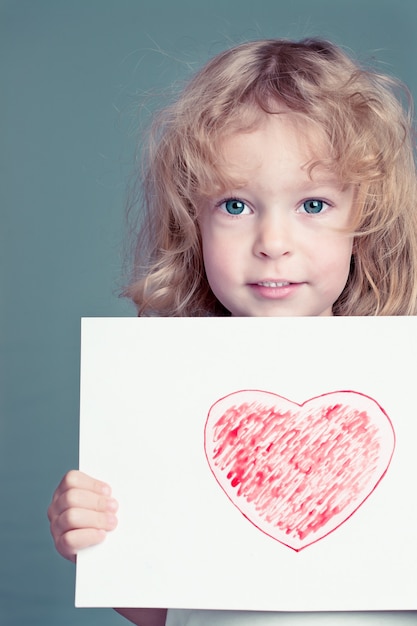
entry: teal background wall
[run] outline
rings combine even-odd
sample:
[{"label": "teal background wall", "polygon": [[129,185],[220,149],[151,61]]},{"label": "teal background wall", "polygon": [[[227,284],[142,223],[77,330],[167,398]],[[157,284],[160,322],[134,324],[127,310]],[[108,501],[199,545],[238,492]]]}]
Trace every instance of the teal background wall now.
[{"label": "teal background wall", "polygon": [[219,50],[246,39],[281,36],[297,38],[320,34],[354,50],[361,58],[378,57],[382,70],[401,77],[417,95],[417,2],[411,0],[211,0],[38,0],[0,0],[0,192],[1,196],[0,269],[0,624],[10,626],[114,625],[128,623],[110,610],[73,608],[74,567],[54,553],[45,513],[53,490],[66,470],[77,466],[79,378],[79,333],[81,316],[120,316],[135,315],[129,303],[118,298],[123,251],[125,190],[132,164],[136,105],[148,93],[165,87],[174,79],[181,80]]}]

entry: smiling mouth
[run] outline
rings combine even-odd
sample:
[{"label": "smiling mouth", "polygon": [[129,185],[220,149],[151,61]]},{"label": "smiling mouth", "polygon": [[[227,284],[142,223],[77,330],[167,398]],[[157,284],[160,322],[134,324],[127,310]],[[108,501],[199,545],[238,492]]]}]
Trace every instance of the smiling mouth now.
[{"label": "smiling mouth", "polygon": [[273,300],[281,300],[294,297],[306,283],[302,282],[293,282],[286,280],[273,280],[269,279],[269,280],[258,281],[248,285],[256,295],[262,299]]},{"label": "smiling mouth", "polygon": [[292,284],[294,284],[287,281],[261,281],[256,283],[258,286],[265,287],[277,288],[282,287],[286,287]]}]

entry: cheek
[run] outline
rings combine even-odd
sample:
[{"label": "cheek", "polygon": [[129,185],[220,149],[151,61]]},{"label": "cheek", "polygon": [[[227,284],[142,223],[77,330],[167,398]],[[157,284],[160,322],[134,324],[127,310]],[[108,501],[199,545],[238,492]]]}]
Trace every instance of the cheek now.
[{"label": "cheek", "polygon": [[345,236],[343,234],[335,235],[325,236],[321,242],[317,242],[316,250],[321,256],[323,262],[340,268],[345,266],[347,264],[349,265],[352,254],[353,242],[353,237]]},{"label": "cheek", "polygon": [[316,248],[315,252],[311,251],[309,262],[311,269],[315,276],[321,280],[329,292],[335,292],[343,290],[348,279],[351,267],[352,249],[352,240],[344,237],[329,238],[325,237],[319,242],[316,241]]},{"label": "cheek", "polygon": [[233,284],[236,274],[237,252],[234,248],[233,244],[228,237],[220,237],[210,232],[205,231],[202,236],[203,261],[207,279],[212,291],[222,304],[228,308],[224,300],[229,290]]},{"label": "cheek", "polygon": [[343,240],[340,245],[340,249],[344,252],[344,261],[348,268],[350,268],[351,261],[353,252],[353,238],[348,238],[350,239]]},{"label": "cheek", "polygon": [[206,268],[220,269],[225,266],[227,259],[231,256],[230,251],[230,241],[228,241],[226,237],[220,235],[210,224],[202,226],[201,233],[203,256],[204,264]]},{"label": "cheek", "polygon": [[329,260],[334,269],[335,276],[335,280],[338,280],[345,285],[351,269],[351,264],[353,243],[352,240],[343,240],[333,247],[333,257]]},{"label": "cheek", "polygon": [[209,280],[210,281],[223,274],[225,270],[229,265],[225,250],[215,242],[210,239],[203,240],[203,260],[206,273]]}]

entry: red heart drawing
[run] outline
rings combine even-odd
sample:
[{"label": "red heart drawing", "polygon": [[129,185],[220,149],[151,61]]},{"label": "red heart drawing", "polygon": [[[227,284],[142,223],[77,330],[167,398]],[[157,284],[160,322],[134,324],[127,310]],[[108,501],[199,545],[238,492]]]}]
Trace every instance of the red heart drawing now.
[{"label": "red heart drawing", "polygon": [[377,402],[368,396],[354,391],[343,391],[327,393],[298,404],[273,393],[256,390],[246,390],[233,393],[215,402],[209,410],[205,428],[205,452],[210,467],[217,481],[231,501],[248,520],[264,533],[296,551],[301,550],[331,533],[349,518],[363,503],[377,486],[388,469],[395,448],[395,434],[389,417]]}]

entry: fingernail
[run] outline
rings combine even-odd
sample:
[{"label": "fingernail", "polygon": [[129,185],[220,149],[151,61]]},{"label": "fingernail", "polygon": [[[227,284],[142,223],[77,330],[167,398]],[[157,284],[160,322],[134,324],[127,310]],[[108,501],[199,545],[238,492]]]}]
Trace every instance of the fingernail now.
[{"label": "fingernail", "polygon": [[114,498],[110,498],[109,500],[108,498],[106,505],[106,509],[113,512],[117,511],[118,507],[118,503],[117,502]]},{"label": "fingernail", "polygon": [[111,489],[109,485],[105,484],[103,484],[101,490],[103,495],[108,496],[112,495],[111,494]]},{"label": "fingernail", "polygon": [[117,518],[115,515],[109,514],[107,516],[107,520],[108,524],[110,527],[111,528],[115,527],[117,524]]}]

